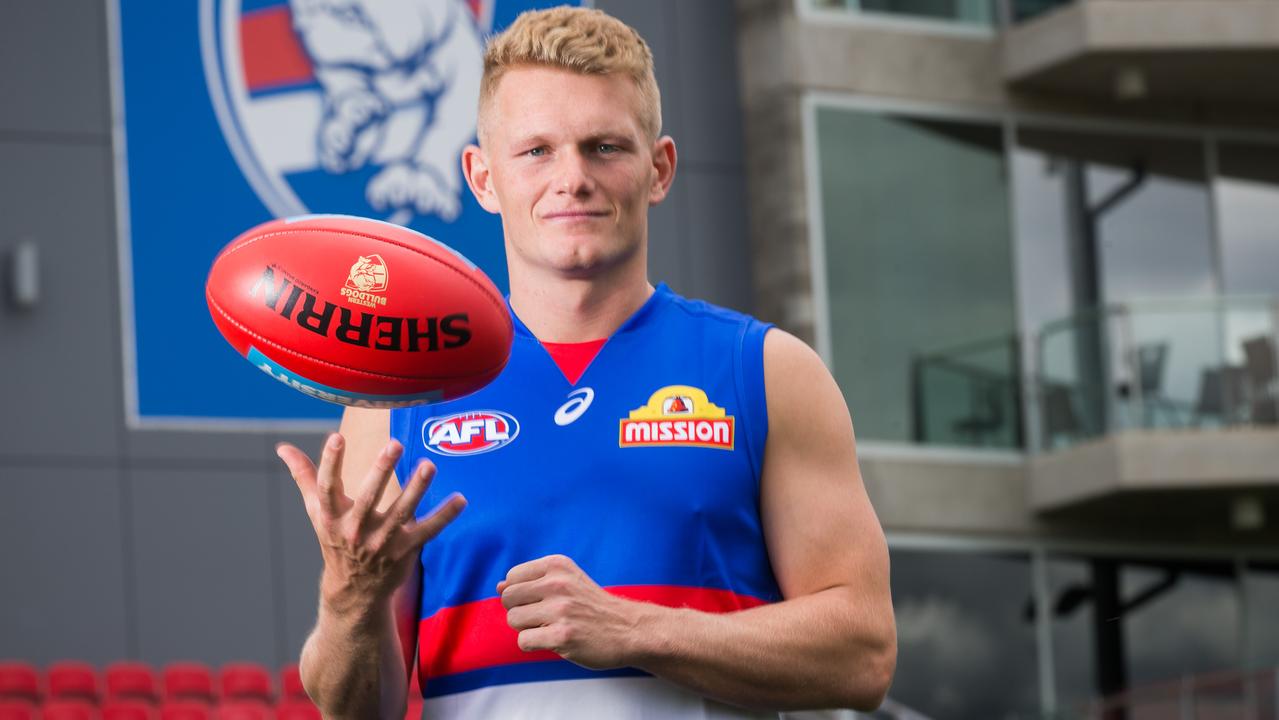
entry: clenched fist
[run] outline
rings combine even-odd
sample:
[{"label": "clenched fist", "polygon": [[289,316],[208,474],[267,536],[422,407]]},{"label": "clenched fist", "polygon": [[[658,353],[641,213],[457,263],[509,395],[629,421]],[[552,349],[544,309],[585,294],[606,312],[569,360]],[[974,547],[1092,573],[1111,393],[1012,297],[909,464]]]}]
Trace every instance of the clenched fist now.
[{"label": "clenched fist", "polygon": [[605,591],[569,558],[562,555],[551,555],[515,566],[497,587],[510,626],[518,632],[519,647],[525,651],[550,650],[579,665],[596,670],[609,669],[629,665],[633,641],[646,613],[653,610],[654,606],[622,598]]}]

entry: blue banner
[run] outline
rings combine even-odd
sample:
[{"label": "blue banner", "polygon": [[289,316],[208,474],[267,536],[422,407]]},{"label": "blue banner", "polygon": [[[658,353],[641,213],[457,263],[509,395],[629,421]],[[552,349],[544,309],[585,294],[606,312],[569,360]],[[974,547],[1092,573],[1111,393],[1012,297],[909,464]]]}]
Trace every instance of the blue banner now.
[{"label": "blue banner", "polygon": [[242,358],[221,338],[210,320],[203,295],[205,278],[215,254],[239,232],[271,218],[307,213],[337,213],[369,216],[407,226],[450,244],[485,270],[504,291],[507,281],[500,220],[479,207],[464,184],[459,161],[462,148],[472,141],[484,40],[525,10],[563,3],[525,0],[201,0],[197,2],[113,0],[113,47],[126,384],[130,425],[167,426],[195,424],[333,422],[341,408],[290,389]]}]

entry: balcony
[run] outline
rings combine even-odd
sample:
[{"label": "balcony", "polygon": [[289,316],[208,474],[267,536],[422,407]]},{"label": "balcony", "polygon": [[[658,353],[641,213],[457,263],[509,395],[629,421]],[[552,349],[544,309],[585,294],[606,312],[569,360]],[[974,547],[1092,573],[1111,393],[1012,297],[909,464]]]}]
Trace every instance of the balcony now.
[{"label": "balcony", "polygon": [[[1276,374],[1276,347],[1279,336],[1279,303],[1270,298],[1224,298],[1205,300],[1154,301],[1111,306],[1049,324],[1036,339],[1037,371],[1030,406],[1034,408],[1038,453],[1031,458],[1029,498],[1033,509],[1044,514],[1089,508],[1090,518],[1101,517],[1105,506],[1128,513],[1138,504],[1150,509],[1161,506],[1151,495],[1209,491],[1199,509],[1215,504],[1241,529],[1264,522],[1265,499],[1279,492],[1279,381]],[[1195,512],[1195,504],[1175,503],[1180,507]]]},{"label": "balcony", "polygon": [[1144,100],[1214,102],[1279,105],[1279,86],[1271,81],[1279,56],[1279,2],[1268,0],[1077,0],[1063,3],[1058,0],[1009,0],[1011,25],[1002,33],[1002,70],[1005,81],[1017,91],[1095,100],[1124,101]]}]

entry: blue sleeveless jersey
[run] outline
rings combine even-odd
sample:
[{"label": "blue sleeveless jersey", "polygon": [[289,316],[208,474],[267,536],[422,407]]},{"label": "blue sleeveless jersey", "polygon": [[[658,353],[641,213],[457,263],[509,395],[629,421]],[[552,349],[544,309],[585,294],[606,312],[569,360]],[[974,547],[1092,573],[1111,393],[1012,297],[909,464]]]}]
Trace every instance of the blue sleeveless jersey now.
[{"label": "blue sleeveless jersey", "polygon": [[759,480],[767,429],[762,343],[769,326],[744,315],[676,295],[663,285],[603,346],[576,384],[570,384],[540,343],[516,317],[511,360],[501,375],[484,390],[460,400],[391,411],[391,434],[407,448],[396,472],[404,480],[423,457],[438,465],[438,474],[418,509],[419,518],[455,491],[465,494],[470,506],[423,551],[419,638],[419,676],[429,711],[478,717],[529,716],[538,682],[587,679],[595,706],[556,701],[541,710],[554,717],[597,716],[604,708],[621,718],[635,697],[647,704],[672,693],[667,711],[687,717],[742,717],[741,713],[665,686],[644,685],[655,680],[632,668],[600,672],[584,669],[549,652],[521,652],[494,589],[511,567],[552,553],[569,556],[598,584],[617,595],[672,606],[724,613],[782,599],[766,552],[759,516]]}]

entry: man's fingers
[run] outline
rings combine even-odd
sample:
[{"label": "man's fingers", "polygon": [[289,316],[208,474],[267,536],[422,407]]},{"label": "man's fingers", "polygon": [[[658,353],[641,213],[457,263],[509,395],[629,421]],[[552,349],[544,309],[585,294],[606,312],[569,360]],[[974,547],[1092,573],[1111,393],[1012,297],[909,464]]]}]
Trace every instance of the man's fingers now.
[{"label": "man's fingers", "polygon": [[536,627],[522,630],[518,634],[518,644],[521,650],[528,652],[543,650],[556,650],[555,640],[557,636],[557,631],[549,627]]},{"label": "man's fingers", "polygon": [[549,555],[519,564],[510,569],[506,577],[506,583],[511,584],[522,583],[542,577],[550,570],[559,564],[572,562],[562,555]]},{"label": "man's fingers", "polygon": [[276,454],[284,463],[295,481],[307,509],[308,515],[312,514],[313,499],[317,494],[316,468],[306,453],[291,444],[281,442],[276,447]]},{"label": "man's fingers", "polygon": [[541,584],[534,580],[524,582],[512,583],[508,581],[503,581],[505,585],[499,592],[500,602],[508,611],[518,607],[537,603],[544,599],[546,593]]},{"label": "man's fingers", "polygon": [[375,507],[385,488],[403,451],[403,446],[398,442],[392,439],[377,455],[364,480],[354,507],[355,517],[362,519],[368,517],[371,511]]},{"label": "man's fingers", "polygon": [[435,475],[436,471],[436,466],[428,460],[422,460],[415,469],[405,485],[404,489],[389,510],[389,514],[399,526],[413,518],[417,506]]},{"label": "man's fingers", "polygon": [[321,508],[325,513],[331,517],[338,515],[340,506],[339,497],[342,492],[340,476],[345,443],[343,437],[338,433],[332,433],[327,438],[321,453],[321,460],[317,473],[317,486]]},{"label": "man's fingers", "polygon": [[518,606],[508,609],[507,616],[507,622],[510,627],[517,631],[549,625],[555,619],[553,610],[548,603],[533,603]]},{"label": "man's fingers", "polygon": [[423,519],[409,530],[409,537],[413,547],[419,547],[433,538],[458,516],[466,506],[466,499],[461,495],[455,492]]},{"label": "man's fingers", "polygon": [[300,489],[304,491],[314,491],[316,483],[315,467],[306,453],[295,446],[285,442],[281,442],[276,447],[276,454],[283,462],[297,483]]}]

